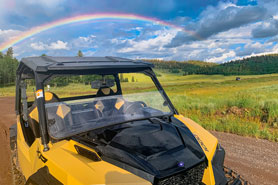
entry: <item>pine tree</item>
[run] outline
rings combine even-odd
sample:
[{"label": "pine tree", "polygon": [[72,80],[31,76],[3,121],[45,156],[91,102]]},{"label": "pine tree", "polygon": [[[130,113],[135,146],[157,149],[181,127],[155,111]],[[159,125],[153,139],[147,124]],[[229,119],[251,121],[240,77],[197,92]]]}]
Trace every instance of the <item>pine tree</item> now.
[{"label": "pine tree", "polygon": [[78,57],[83,57],[83,54],[81,50],[79,50],[78,53]]},{"label": "pine tree", "polygon": [[7,56],[13,58],[13,48],[11,47],[9,48],[8,49],[6,55]]},{"label": "pine tree", "polygon": [[3,58],[4,56],[2,52],[0,50],[0,58]]},{"label": "pine tree", "polygon": [[120,73],[120,81],[123,82],[124,82],[124,78],[122,73]]},{"label": "pine tree", "polygon": [[6,85],[10,85],[14,84],[15,80],[15,76],[17,67],[18,66],[18,62],[17,60],[10,57],[6,55],[1,58],[0,56],[0,87],[2,87]]}]

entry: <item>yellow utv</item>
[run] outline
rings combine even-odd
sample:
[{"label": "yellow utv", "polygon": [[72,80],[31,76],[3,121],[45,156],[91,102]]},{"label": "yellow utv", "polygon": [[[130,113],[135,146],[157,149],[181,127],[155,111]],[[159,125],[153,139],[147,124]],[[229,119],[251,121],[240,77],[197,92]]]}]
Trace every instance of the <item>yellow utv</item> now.
[{"label": "yellow utv", "polygon": [[223,166],[225,151],[219,144],[217,139],[195,122],[180,115],[171,102],[158,80],[153,70],[153,64],[147,62],[114,57],[58,57],[43,56],[23,58],[17,70],[16,90],[17,136],[16,134],[18,162],[27,185],[129,185],[169,185],[204,184],[209,185],[242,184],[240,177],[232,176]]}]

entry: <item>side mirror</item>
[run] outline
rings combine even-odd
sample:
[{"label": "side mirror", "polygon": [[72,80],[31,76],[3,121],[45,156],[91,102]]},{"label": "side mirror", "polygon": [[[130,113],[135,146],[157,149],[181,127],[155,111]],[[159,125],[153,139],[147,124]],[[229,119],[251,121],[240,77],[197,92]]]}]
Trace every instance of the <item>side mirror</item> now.
[{"label": "side mirror", "polygon": [[108,87],[110,88],[114,86],[115,85],[115,81],[112,79],[106,79],[103,81],[99,80],[93,81],[91,83],[91,88],[94,89],[98,89],[102,87]]},{"label": "side mirror", "polygon": [[94,89],[99,89],[101,86],[102,82],[100,81],[92,81],[91,84],[91,88]]}]

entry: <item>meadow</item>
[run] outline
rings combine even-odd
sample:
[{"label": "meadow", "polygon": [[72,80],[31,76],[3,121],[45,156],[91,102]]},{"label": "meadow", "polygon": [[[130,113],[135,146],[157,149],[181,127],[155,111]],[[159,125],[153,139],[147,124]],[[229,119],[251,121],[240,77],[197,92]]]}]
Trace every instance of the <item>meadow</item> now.
[{"label": "meadow", "polygon": [[[238,134],[245,136],[251,136],[270,140],[278,142],[278,74],[264,75],[236,76],[210,75],[193,75],[183,76],[180,74],[165,73],[161,71],[157,71],[161,83],[173,103],[179,112],[181,114],[192,119],[207,129]],[[240,77],[241,81],[236,81],[236,77]],[[138,83],[145,80],[138,79]],[[131,78],[129,75],[129,82]]]},{"label": "meadow", "polygon": [[[181,114],[194,120],[208,130],[213,130],[233,133],[245,136],[249,136],[266,139],[278,142],[278,74],[262,75],[239,76],[242,80],[236,81],[236,76],[210,75],[192,75],[184,76],[180,74],[174,74],[158,70],[156,72],[161,83],[172,102],[179,112]],[[88,85],[78,84],[71,84],[64,87],[53,87],[50,89],[60,97],[79,94],[81,91],[86,93],[86,88],[90,93],[91,89]],[[128,82],[123,82],[122,85],[123,90],[132,92],[137,90],[132,88],[132,83],[136,83],[148,91],[152,91],[152,87],[143,76],[125,75],[124,78],[128,78]],[[14,96],[14,86],[9,87],[0,88],[0,96]],[[29,91],[28,95],[32,96],[33,92]]]}]

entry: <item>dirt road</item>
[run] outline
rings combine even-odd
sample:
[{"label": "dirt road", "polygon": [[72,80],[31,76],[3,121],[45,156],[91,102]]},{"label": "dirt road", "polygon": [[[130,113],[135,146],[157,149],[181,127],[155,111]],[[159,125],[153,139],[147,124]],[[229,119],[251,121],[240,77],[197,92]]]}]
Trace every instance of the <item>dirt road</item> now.
[{"label": "dirt road", "polygon": [[[243,137],[232,134],[222,133],[216,132],[212,132],[219,140],[219,141],[226,151],[225,165],[235,170],[254,185],[273,185],[278,184],[278,143],[275,143],[264,140],[254,139],[256,138]],[[14,102],[14,98],[11,97],[5,98],[0,97],[0,166],[0,184],[7,185],[12,183],[12,175],[10,158],[9,145],[9,131],[8,129],[11,124],[15,123]]]},{"label": "dirt road", "polygon": [[226,152],[225,165],[230,168],[236,171],[252,184],[265,185],[278,185],[278,143],[275,143],[264,140],[247,137],[244,137],[232,134],[226,133],[212,132],[219,140],[220,144],[225,148]]},{"label": "dirt road", "polygon": [[9,144],[9,126],[16,122],[16,119],[14,111],[14,98],[6,98],[0,97],[0,184],[2,185],[7,184],[12,184],[12,173],[10,153]]}]

